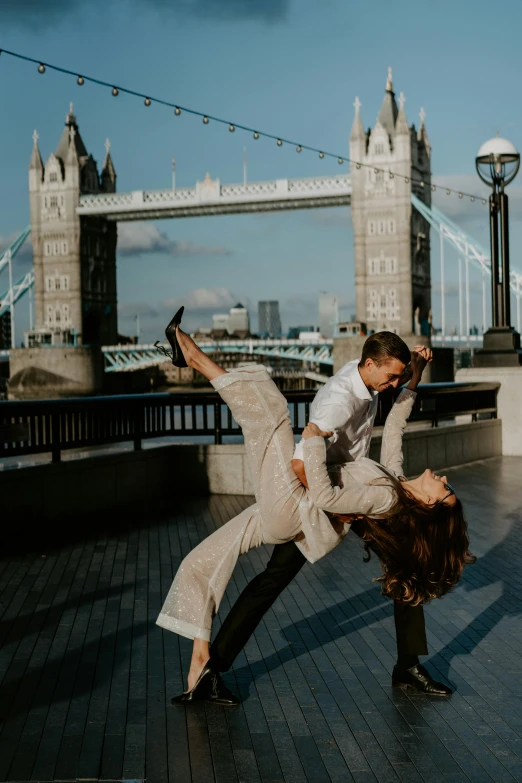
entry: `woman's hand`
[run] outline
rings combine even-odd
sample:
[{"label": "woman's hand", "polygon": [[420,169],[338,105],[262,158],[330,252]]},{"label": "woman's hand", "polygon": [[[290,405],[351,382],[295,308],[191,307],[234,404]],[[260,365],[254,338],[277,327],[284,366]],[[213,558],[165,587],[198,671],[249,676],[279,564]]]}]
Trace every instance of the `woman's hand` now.
[{"label": "woman's hand", "polygon": [[320,429],[316,424],[310,422],[306,426],[302,434],[302,438],[305,440],[313,437],[320,436],[326,438],[331,436],[334,432],[325,432]]},{"label": "woman's hand", "polygon": [[351,524],[355,521],[360,520],[364,520],[366,516],[359,514],[340,514],[338,513],[333,515],[345,524]]},{"label": "woman's hand", "polygon": [[411,354],[411,361],[410,366],[412,374],[412,378],[406,387],[412,390],[416,388],[422,377],[422,374],[426,364],[432,361],[432,352],[430,348],[423,346],[415,346],[415,347]]}]

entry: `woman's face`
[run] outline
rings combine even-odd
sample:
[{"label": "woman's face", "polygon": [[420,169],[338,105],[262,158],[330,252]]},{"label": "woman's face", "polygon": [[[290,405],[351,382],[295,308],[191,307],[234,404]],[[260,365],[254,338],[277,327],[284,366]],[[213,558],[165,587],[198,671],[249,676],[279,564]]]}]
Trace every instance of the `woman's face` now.
[{"label": "woman's face", "polygon": [[429,469],[426,469],[420,477],[420,485],[427,498],[426,502],[429,506],[442,501],[448,505],[453,505],[456,501],[456,495],[447,488],[447,476],[439,476]]}]

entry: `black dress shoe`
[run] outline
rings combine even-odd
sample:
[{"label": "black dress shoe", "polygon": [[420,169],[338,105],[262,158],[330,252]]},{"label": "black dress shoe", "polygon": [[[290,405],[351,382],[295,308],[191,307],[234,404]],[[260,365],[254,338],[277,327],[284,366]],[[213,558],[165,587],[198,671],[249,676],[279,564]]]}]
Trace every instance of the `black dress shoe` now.
[{"label": "black dress shoe", "polygon": [[176,313],[166,328],[165,333],[168,341],[172,349],[172,363],[174,366],[182,368],[187,367],[187,363],[185,360],[177,339],[176,332],[176,327],[180,324],[184,310],[184,306],[182,306]]},{"label": "black dress shoe", "polygon": [[392,685],[403,685],[415,688],[421,692],[432,695],[441,696],[448,696],[452,694],[452,689],[442,683],[434,680],[426,669],[422,665],[418,664],[409,669],[399,669],[396,665],[393,670],[392,679]]},{"label": "black dress shoe", "polygon": [[214,672],[210,664],[208,663],[203,669],[197,681],[191,690],[171,699],[172,706],[181,706],[196,702],[208,702],[225,707],[237,707],[240,703],[239,699],[228,689],[218,672]]}]

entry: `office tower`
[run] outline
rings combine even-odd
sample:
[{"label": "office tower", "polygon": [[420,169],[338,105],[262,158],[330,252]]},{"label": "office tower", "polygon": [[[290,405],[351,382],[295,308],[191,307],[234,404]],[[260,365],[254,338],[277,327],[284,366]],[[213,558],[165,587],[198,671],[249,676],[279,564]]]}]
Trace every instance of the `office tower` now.
[{"label": "office tower", "polygon": [[250,328],[249,315],[247,309],[241,304],[239,303],[230,309],[228,329],[230,334],[234,334],[236,332],[249,332]]},{"label": "office tower", "polygon": [[258,301],[258,330],[261,337],[279,338],[281,335],[281,322],[279,308],[279,302],[275,300],[271,301]]},{"label": "office tower", "polygon": [[324,338],[332,338],[339,319],[338,310],[338,301],[336,296],[329,293],[323,292],[319,294],[319,328],[320,332]]}]

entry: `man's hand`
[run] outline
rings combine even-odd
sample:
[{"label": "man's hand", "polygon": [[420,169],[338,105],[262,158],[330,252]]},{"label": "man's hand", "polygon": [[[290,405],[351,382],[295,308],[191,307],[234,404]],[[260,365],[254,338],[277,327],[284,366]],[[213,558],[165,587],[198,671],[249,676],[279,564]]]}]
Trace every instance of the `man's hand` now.
[{"label": "man's hand", "polygon": [[302,436],[303,440],[305,440],[313,437],[320,436],[325,438],[330,437],[333,433],[332,431],[328,432],[322,431],[316,424],[309,422],[303,431]]},{"label": "man's hand", "polygon": [[299,459],[293,459],[291,465],[294,472],[304,486],[308,489],[308,484],[304,465],[304,461]]}]

